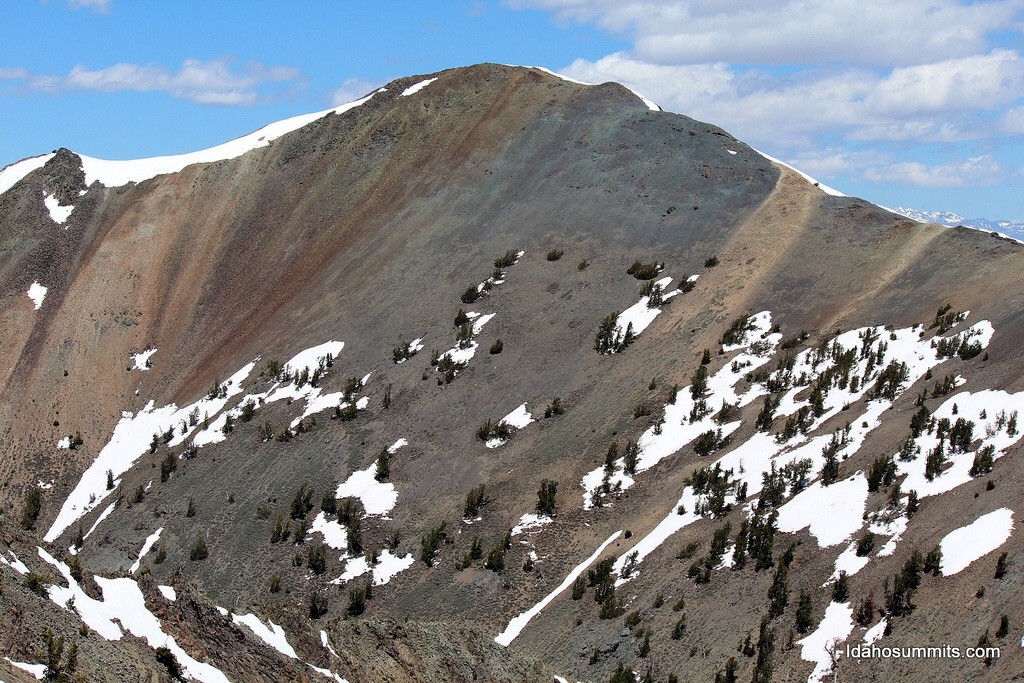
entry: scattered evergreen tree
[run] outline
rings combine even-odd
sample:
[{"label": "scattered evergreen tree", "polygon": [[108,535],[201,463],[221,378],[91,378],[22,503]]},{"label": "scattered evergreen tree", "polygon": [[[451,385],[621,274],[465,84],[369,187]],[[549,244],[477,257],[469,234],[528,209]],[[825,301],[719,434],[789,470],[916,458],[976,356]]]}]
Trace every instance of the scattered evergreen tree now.
[{"label": "scattered evergreen tree", "polygon": [[580,574],[574,581],[572,585],[572,600],[581,600],[585,594],[586,588],[586,580],[584,576]]},{"label": "scattered evergreen tree", "polygon": [[492,344],[489,350],[490,355],[495,355],[500,354],[503,350],[503,344],[501,339],[496,339]]},{"label": "scattered evergreen tree", "polygon": [[172,474],[177,468],[178,461],[176,456],[170,451],[168,451],[161,463],[161,477],[160,475],[161,482],[167,482]]},{"label": "scattered evergreen tree", "polygon": [[184,673],[174,653],[167,646],[161,646],[156,648],[155,653],[157,661],[164,666],[168,674],[172,680],[184,680]]},{"label": "scattered evergreen tree", "polygon": [[564,255],[564,251],[559,249],[553,249],[547,253],[546,258],[549,261],[556,261],[560,259]]},{"label": "scattered evergreen tree", "polygon": [[1002,614],[1000,620],[1000,624],[995,634],[996,638],[1003,638],[1007,636],[1009,632],[1009,618],[1007,614]]},{"label": "scattered evergreen tree", "polygon": [[1007,552],[1002,552],[997,561],[994,577],[995,579],[1000,580],[1005,576],[1007,568]]},{"label": "scattered evergreen tree", "polygon": [[843,603],[847,602],[849,599],[849,585],[847,576],[847,572],[841,570],[833,586],[832,597],[832,602]]},{"label": "scattered evergreen tree", "polygon": [[788,569],[784,563],[780,563],[777,567],[773,580],[768,592],[769,608],[768,617],[773,619],[783,614],[788,603]]},{"label": "scattered evergreen tree", "polygon": [[443,521],[423,535],[421,539],[420,558],[428,567],[433,566],[435,557],[439,549],[440,545],[446,538],[446,523]]},{"label": "scattered evergreen tree", "polygon": [[387,449],[382,449],[377,458],[375,469],[375,480],[379,482],[386,482],[390,476],[390,456]]},{"label": "scattered evergreen tree", "polygon": [[972,465],[969,474],[972,476],[978,476],[989,473],[993,470],[995,449],[993,445],[987,445],[978,449],[974,457]]},{"label": "scattered evergreen tree", "polygon": [[869,555],[875,545],[875,541],[876,537],[874,533],[868,530],[859,540],[856,549],[856,556],[863,557]]},{"label": "scattered evergreen tree", "polygon": [[908,519],[913,517],[919,508],[919,499],[916,490],[911,490],[908,494],[907,499],[906,512]]},{"label": "scattered evergreen tree", "polygon": [[326,550],[322,543],[316,543],[308,546],[307,551],[307,565],[312,572],[318,575],[323,574],[326,570]]},{"label": "scattered evergreen tree", "polygon": [[609,681],[609,683],[636,683],[637,679],[635,673],[631,667],[626,666],[619,660],[617,667]]},{"label": "scattered evergreen tree", "polygon": [[114,479],[113,475],[112,470],[108,469],[106,473],[106,490],[110,491],[114,489]]},{"label": "scattered evergreen tree", "polygon": [[940,576],[942,572],[942,553],[941,546],[935,545],[927,554],[923,566],[923,572],[927,574],[930,573],[934,576]]},{"label": "scattered evergreen tree", "polygon": [[464,508],[464,517],[468,519],[472,519],[476,517],[481,509],[490,502],[486,495],[486,488],[485,484],[481,484],[467,492]]},{"label": "scattered evergreen tree", "polygon": [[190,552],[190,561],[202,561],[208,558],[209,552],[204,539],[201,536],[193,545]]},{"label": "scattered evergreen tree", "polygon": [[504,548],[499,544],[489,551],[484,567],[498,573],[503,572],[505,567],[504,552]]},{"label": "scattered evergreen tree", "polygon": [[304,519],[306,516],[314,507],[312,502],[314,491],[308,484],[303,483],[296,492],[291,505],[291,519]]},{"label": "scattered evergreen tree", "polygon": [[25,492],[20,520],[20,524],[23,529],[28,530],[33,530],[41,510],[41,492],[36,486],[32,485]]},{"label": "scattered evergreen tree", "polygon": [[761,621],[756,649],[756,659],[752,677],[752,683],[770,683],[773,673],[772,658],[775,647],[775,631],[769,627],[770,620],[766,615]]},{"label": "scattered evergreen tree", "polygon": [[550,517],[555,516],[556,502],[556,496],[558,483],[544,478],[538,491],[538,502],[536,508],[539,514]]},{"label": "scattered evergreen tree", "polygon": [[327,613],[329,605],[328,595],[324,592],[314,591],[309,595],[309,615],[311,619],[318,619]]},{"label": "scattered evergreen tree", "polygon": [[795,617],[795,628],[798,633],[803,634],[807,632],[813,624],[812,615],[813,617],[813,608],[811,595],[805,591],[801,590]]}]

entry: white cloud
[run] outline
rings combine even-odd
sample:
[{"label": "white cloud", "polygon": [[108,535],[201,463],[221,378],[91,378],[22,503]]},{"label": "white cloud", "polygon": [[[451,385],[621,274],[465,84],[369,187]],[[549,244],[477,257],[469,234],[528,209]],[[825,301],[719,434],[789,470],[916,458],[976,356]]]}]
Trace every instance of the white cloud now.
[{"label": "white cloud", "polygon": [[328,95],[332,106],[339,106],[361,98],[371,91],[377,89],[379,85],[363,79],[357,78],[349,78],[342,83],[339,87],[331,91]]},{"label": "white cloud", "polygon": [[865,102],[870,109],[879,113],[898,116],[926,113],[995,108],[1010,103],[1024,95],[1024,59],[1013,50],[997,49],[990,53],[895,69],[875,86]]},{"label": "white cloud", "polygon": [[92,10],[93,12],[101,14],[109,14],[112,4],[111,0],[68,0],[68,6],[73,9],[88,8]]},{"label": "white cloud", "polygon": [[255,62],[248,63],[240,71],[233,68],[233,63],[225,59],[205,61],[186,60],[176,72],[159,65],[143,65],[123,63],[96,70],[80,65],[74,67],[65,76],[37,75],[28,77],[28,88],[53,94],[70,91],[118,92],[123,91],[163,91],[176,98],[204,104],[237,105],[250,105],[260,100],[265,86],[273,84],[296,83],[301,80],[301,72],[296,68],[276,66],[267,67]]},{"label": "white cloud", "polygon": [[930,188],[975,188],[993,185],[1002,180],[1004,175],[1002,166],[995,158],[989,155],[969,158],[965,161],[952,161],[937,165],[929,166],[916,162],[904,162],[881,167],[867,169],[863,174],[863,179],[877,183],[905,183]]},{"label": "white cloud", "polygon": [[[981,114],[1024,96],[1024,60],[1014,51],[999,49],[986,54],[893,70],[890,74],[859,68],[806,69],[781,75],[770,71],[737,67],[722,63],[673,66],[647,63],[626,53],[614,53],[594,62],[577,60],[564,70],[567,75],[592,82],[615,80],[646,94],[666,108],[723,126],[743,140],[775,149],[817,146],[816,137],[835,133],[853,140],[928,142],[956,142],[991,134],[991,127]],[[1015,127],[1017,119],[1011,116],[1003,127]]]},{"label": "white cloud", "polygon": [[1011,134],[1024,135],[1024,106],[1018,106],[1005,112],[1000,121],[1000,127],[1003,132]]},{"label": "white cloud", "polygon": [[18,79],[24,79],[28,77],[29,73],[27,69],[20,67],[0,67],[0,80],[9,79],[9,80]]},{"label": "white cloud", "polygon": [[1023,8],[1019,0],[1000,0],[974,3],[956,0],[901,0],[897,2],[862,2],[858,0],[731,0],[507,0],[512,7],[533,7],[554,11],[560,19],[591,23],[634,40],[633,56],[658,64],[695,64],[721,61],[745,64],[811,64],[840,62],[873,66],[891,66],[928,63],[950,58],[969,56],[985,49],[989,33],[1021,25]]}]

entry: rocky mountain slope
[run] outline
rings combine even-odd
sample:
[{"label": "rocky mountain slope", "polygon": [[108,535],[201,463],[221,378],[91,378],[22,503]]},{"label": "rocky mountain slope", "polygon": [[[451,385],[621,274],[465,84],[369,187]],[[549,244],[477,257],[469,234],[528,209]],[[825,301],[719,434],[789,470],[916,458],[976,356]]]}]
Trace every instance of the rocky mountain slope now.
[{"label": "rocky mountain slope", "polygon": [[[1007,680],[1021,667],[1019,475],[1024,254],[1017,242],[973,230],[916,223],[855,198],[832,196],[712,125],[658,110],[619,84],[582,85],[530,68],[483,65],[397,80],[353,105],[261,130],[207,154],[147,162],[101,162],[64,150],[0,170],[0,294],[3,298],[0,469],[0,586],[4,680],[27,680],[50,644],[52,672],[66,671],[72,645],[83,680],[160,680],[176,674],[199,680],[604,680],[633,671],[650,680],[825,680],[837,672],[842,680]],[[845,645],[975,647],[980,641],[1002,649],[999,658],[855,659]]]}]

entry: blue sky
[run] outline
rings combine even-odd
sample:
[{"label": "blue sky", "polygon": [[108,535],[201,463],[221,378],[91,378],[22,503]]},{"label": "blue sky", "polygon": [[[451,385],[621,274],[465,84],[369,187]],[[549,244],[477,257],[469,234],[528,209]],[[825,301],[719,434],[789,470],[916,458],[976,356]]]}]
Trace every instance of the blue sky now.
[{"label": "blue sky", "polygon": [[485,61],[541,65],[587,81],[619,80],[649,96],[667,109],[716,123],[755,147],[795,165],[843,191],[886,205],[955,211],[968,217],[1024,219],[1024,0],[902,0],[897,3],[864,3],[852,0],[651,0],[487,0],[475,2],[170,2],[150,0],[2,0],[5,36],[0,50],[0,165],[62,146],[101,158],[129,158],[190,151],[217,144],[280,118],[325,108],[357,97],[392,78]]}]

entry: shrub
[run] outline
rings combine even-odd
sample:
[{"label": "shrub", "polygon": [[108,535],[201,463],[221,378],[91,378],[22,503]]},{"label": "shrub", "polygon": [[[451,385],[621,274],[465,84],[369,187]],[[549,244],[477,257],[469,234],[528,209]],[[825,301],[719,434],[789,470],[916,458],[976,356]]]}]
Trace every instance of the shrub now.
[{"label": "shrub", "polygon": [[519,251],[512,249],[506,251],[504,255],[495,259],[494,262],[494,267],[500,269],[509,267],[516,264],[519,258]]},{"label": "shrub", "polygon": [[501,339],[497,339],[490,347],[489,352],[492,355],[500,354],[503,349],[503,343]]},{"label": "shrub", "polygon": [[311,619],[317,619],[326,614],[328,610],[329,602],[327,594],[319,592],[312,592],[309,598],[309,615]]},{"label": "shrub", "polygon": [[379,482],[386,482],[390,476],[390,456],[387,449],[382,449],[376,461],[375,480]]},{"label": "shrub", "polygon": [[664,267],[664,263],[660,264],[656,262],[649,264],[644,264],[637,259],[627,270],[627,274],[634,276],[637,280],[651,280],[657,276]]},{"label": "shrub", "polygon": [[544,479],[538,491],[538,502],[536,508],[539,514],[551,517],[555,514],[556,503],[555,499],[557,491],[558,482]]},{"label": "shrub", "polygon": [[176,657],[172,651],[165,646],[160,646],[155,649],[156,660],[166,668],[168,674],[172,680],[183,680],[184,673]]},{"label": "shrub", "polygon": [[308,545],[307,552],[307,564],[310,570],[315,574],[323,574],[326,570],[326,552],[324,546],[320,543]]},{"label": "shrub", "polygon": [[443,521],[422,536],[421,540],[420,559],[429,567],[433,566],[434,562],[434,558],[440,546],[441,542],[445,540],[447,536],[445,530],[447,524]]},{"label": "shrub", "polygon": [[202,561],[208,558],[209,553],[204,538],[199,538],[192,547],[190,553],[190,561]]},{"label": "shrub", "polygon": [[476,302],[483,296],[482,292],[475,286],[471,286],[464,291],[460,298],[463,303],[467,304],[471,304]]},{"label": "shrub", "polygon": [[556,261],[560,259],[564,255],[564,251],[559,249],[553,249],[547,253],[546,258],[549,261]]},{"label": "shrub", "polygon": [[305,483],[300,486],[295,495],[291,504],[291,519],[304,519],[314,506],[312,501],[314,490],[307,484]]},{"label": "shrub", "polygon": [[589,262],[586,260],[582,260],[578,265],[577,267],[579,271],[583,271],[584,270],[589,266]]},{"label": "shrub", "polygon": [[167,482],[172,474],[177,468],[177,457],[170,451],[168,451],[161,463],[161,482]]},{"label": "shrub", "polygon": [[41,510],[41,493],[39,489],[33,485],[26,491],[24,499],[20,523],[22,528],[26,530],[30,530],[34,528]]},{"label": "shrub", "polygon": [[704,265],[705,268],[713,268],[719,264],[719,260],[717,256],[711,256],[705,260]]},{"label": "shrub", "polygon": [[486,495],[486,488],[485,484],[481,484],[467,492],[464,508],[464,517],[468,519],[476,518],[480,510],[490,502]]}]

